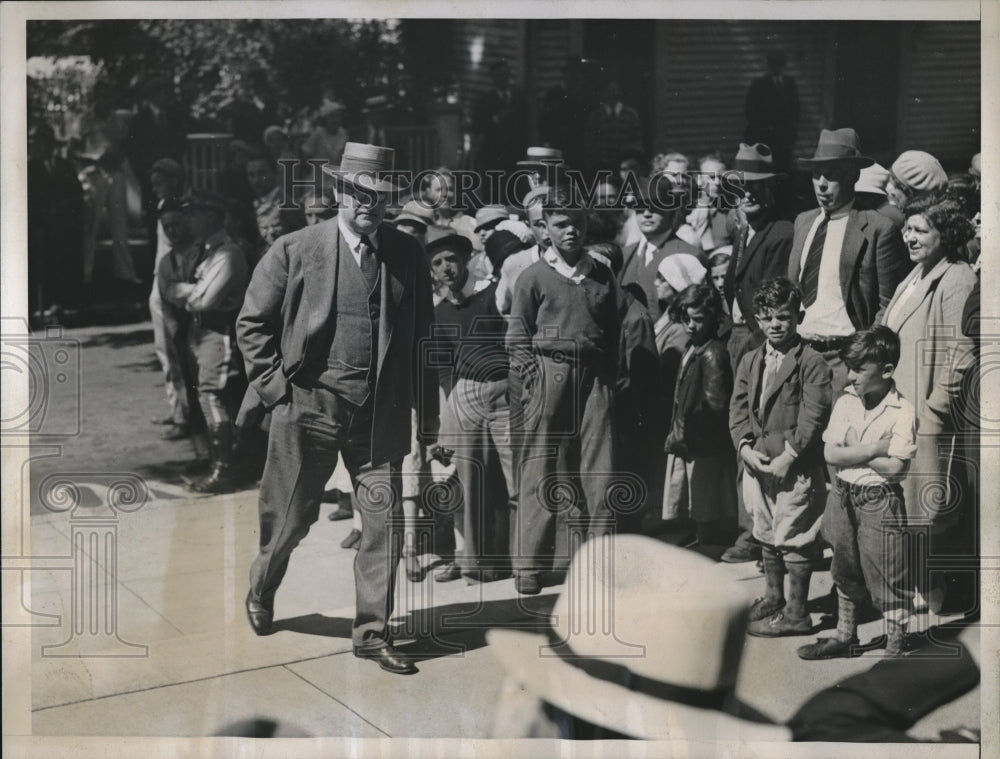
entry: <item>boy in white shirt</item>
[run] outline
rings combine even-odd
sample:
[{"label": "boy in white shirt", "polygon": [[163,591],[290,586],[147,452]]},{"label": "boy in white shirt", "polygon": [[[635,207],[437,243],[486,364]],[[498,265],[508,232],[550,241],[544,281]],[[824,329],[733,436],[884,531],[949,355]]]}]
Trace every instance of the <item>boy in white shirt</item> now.
[{"label": "boy in white shirt", "polygon": [[838,469],[823,518],[822,535],[834,550],[831,571],[838,593],[838,622],[835,637],[823,638],[798,650],[799,657],[808,660],[850,656],[857,645],[857,609],[870,596],[873,604],[881,611],[886,621],[888,656],[901,656],[912,599],[907,587],[905,552],[905,510],[901,482],[916,451],[916,425],[913,405],[899,395],[892,377],[900,356],[900,340],[892,330],[882,325],[853,334],[840,353],[848,371],[848,386],[833,408],[830,423],[823,435],[826,461]]}]

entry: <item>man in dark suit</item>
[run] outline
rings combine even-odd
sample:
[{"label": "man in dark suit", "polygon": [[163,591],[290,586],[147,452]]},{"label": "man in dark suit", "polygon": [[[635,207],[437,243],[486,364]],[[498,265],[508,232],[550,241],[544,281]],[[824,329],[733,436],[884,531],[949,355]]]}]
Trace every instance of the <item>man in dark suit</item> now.
[{"label": "man in dark suit", "polygon": [[733,326],[728,345],[732,366],[736,367],[744,354],[761,345],[765,338],[754,317],[753,295],[763,282],[786,275],[793,237],[793,224],[778,217],[775,192],[776,184],[786,176],[775,171],[774,162],[769,146],[761,143],[750,145],[742,143],[732,167],[742,180],[743,202],[731,216],[734,226],[733,252],[727,269],[723,291],[733,319]]},{"label": "man in dark suit", "polygon": [[[735,221],[733,251],[726,274],[723,290],[733,321],[727,346],[734,371],[744,355],[764,343],[764,336],[754,315],[753,297],[760,285],[769,280],[786,275],[793,237],[793,224],[778,217],[775,192],[776,183],[785,175],[775,172],[773,157],[769,147],[761,142],[750,146],[742,142],[733,165],[742,180],[743,202],[733,214]],[[753,522],[742,503],[742,487],[736,491],[741,502],[738,511],[740,534],[735,543],[722,554],[721,560],[731,563],[754,561],[760,558],[762,548],[752,537]],[[739,462],[739,477],[743,476],[742,462]]]},{"label": "man in dark suit", "polygon": [[855,208],[855,185],[862,169],[873,164],[874,160],[861,155],[859,137],[852,128],[822,130],[813,159],[800,159],[801,165],[812,170],[812,181],[819,208],[799,214],[795,221],[794,236],[787,277],[802,291],[805,315],[799,330],[805,342],[822,354],[833,371],[833,397],[837,398],[846,385],[846,368],[837,354],[848,336],[875,323],[877,313],[887,305],[899,283],[911,267],[898,230],[888,218],[874,210]]},{"label": "man in dark suit", "polygon": [[623,247],[623,265],[617,279],[623,287],[635,283],[643,295],[643,302],[654,324],[662,315],[655,283],[659,265],[667,256],[683,253],[695,256],[708,268],[708,258],[702,250],[677,237],[676,232],[683,222],[686,212],[686,191],[673,183],[665,176],[661,175],[647,180],[638,180],[639,194],[634,199],[636,219],[641,238],[636,243]]},{"label": "man in dark suit", "polygon": [[278,238],[257,266],[238,320],[238,335],[251,387],[241,417],[258,402],[272,413],[267,463],[261,484],[259,553],[251,568],[247,609],[252,628],[261,635],[271,632],[274,597],[293,550],[317,519],[324,486],[341,455],[353,480],[363,522],[363,535],[355,565],[357,604],[352,636],[355,656],[374,659],[387,671],[408,675],[417,669],[393,647],[388,627],[403,536],[400,466],[411,445],[411,407],[417,410],[419,442],[433,444],[438,428],[438,377],[421,357],[422,341],[429,336],[433,315],[430,275],[417,241],[383,222],[389,184],[377,176],[394,168],[392,149],[348,142],[340,168],[323,168],[333,177],[339,206],[338,217]]}]

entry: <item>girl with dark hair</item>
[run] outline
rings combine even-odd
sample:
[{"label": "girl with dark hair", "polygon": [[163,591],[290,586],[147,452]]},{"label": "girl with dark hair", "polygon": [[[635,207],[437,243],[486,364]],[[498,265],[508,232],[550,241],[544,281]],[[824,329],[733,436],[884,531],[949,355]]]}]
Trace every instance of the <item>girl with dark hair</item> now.
[{"label": "girl with dark hair", "polygon": [[717,335],[719,323],[723,316],[722,297],[709,281],[686,287],[669,306],[674,320],[684,325],[688,338],[675,389],[671,427],[664,447],[668,454],[662,516],[666,520],[691,519],[696,523],[698,544],[730,546],[736,531],[736,461],[728,424],[729,401],[733,391],[733,374],[726,345]]}]

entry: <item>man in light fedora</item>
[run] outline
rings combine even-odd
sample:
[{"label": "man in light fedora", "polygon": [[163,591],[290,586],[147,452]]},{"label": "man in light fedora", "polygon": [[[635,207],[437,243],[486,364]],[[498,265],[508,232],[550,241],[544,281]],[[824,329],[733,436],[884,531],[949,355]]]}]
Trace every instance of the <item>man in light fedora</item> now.
[{"label": "man in light fedora", "polygon": [[347,142],[340,167],[323,167],[332,179],[339,208],[338,217],[282,237],[273,244],[255,270],[236,326],[251,386],[242,414],[257,402],[272,413],[267,463],[261,484],[259,552],[251,567],[247,611],[251,626],[258,635],[271,633],[275,596],[293,550],[317,519],[323,489],[341,455],[354,484],[364,527],[355,567],[357,602],[352,635],[355,656],[374,659],[387,671],[409,675],[417,669],[393,648],[388,626],[402,541],[400,461],[411,449],[411,407],[417,410],[418,439],[429,446],[436,438],[438,423],[438,376],[421,358],[421,341],[428,337],[433,316],[430,276],[417,241],[383,221],[388,193],[395,188],[380,175],[393,169],[394,153],[390,148]]},{"label": "man in light fedora", "polygon": [[748,608],[745,593],[723,567],[696,553],[643,536],[621,535],[592,539],[578,550],[569,569],[566,590],[556,599],[547,635],[499,628],[487,632],[488,645],[508,673],[496,705],[493,738],[606,739],[675,740],[668,755],[727,756],[721,744],[732,744],[738,755],[770,756],[764,743],[795,741],[838,742],[916,742],[907,732],[924,717],[979,685],[978,640],[970,636],[968,649],[958,641],[941,646],[949,655],[887,659],[814,694],[781,726],[736,697]]},{"label": "man in light fedora", "polygon": [[846,368],[837,353],[850,335],[873,325],[878,312],[886,306],[910,267],[901,236],[890,220],[876,211],[855,207],[855,188],[861,169],[873,165],[874,160],[862,155],[859,138],[854,129],[822,130],[813,158],[799,160],[800,165],[811,170],[813,186],[819,208],[801,213],[795,220],[793,245],[789,261],[788,277],[802,292],[805,315],[798,331],[806,343],[822,354],[833,370],[833,397],[837,398],[846,385]]},{"label": "man in light fedora", "polygon": [[[772,151],[763,143],[748,144],[742,143],[732,166],[741,181],[742,202],[732,213],[735,224],[733,249],[724,280],[723,293],[731,312],[732,326],[727,346],[733,368],[738,367],[743,356],[763,344],[764,336],[754,316],[753,296],[763,282],[785,275],[793,240],[793,223],[779,218],[776,200],[776,186],[786,175],[776,171]],[[752,536],[752,520],[744,508],[739,508],[741,533],[734,544],[723,553],[720,559],[733,563],[758,560],[762,551]],[[742,489],[738,488],[737,492],[742,503]]]}]

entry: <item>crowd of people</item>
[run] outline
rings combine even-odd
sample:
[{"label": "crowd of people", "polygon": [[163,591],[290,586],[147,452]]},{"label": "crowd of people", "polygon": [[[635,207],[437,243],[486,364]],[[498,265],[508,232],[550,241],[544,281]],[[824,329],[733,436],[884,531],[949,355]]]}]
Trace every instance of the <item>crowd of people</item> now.
[{"label": "crowd of people", "polygon": [[[281,126],[266,127],[258,145],[235,139],[217,192],[189,189],[178,161],[162,156],[149,170],[156,201],[156,264],[150,307],[168,407],[164,436],[197,441],[190,488],[200,493],[226,493],[261,480],[261,551],[252,571],[247,607],[255,632],[270,631],[274,597],[291,552],[318,517],[320,497],[339,502],[331,519],[355,519],[343,548],[359,550],[355,651],[396,672],[413,671],[385,646],[385,609],[364,618],[361,609],[385,604],[385,550],[365,480],[389,461],[401,518],[391,551],[410,582],[424,582],[432,555],[442,560],[433,580],[485,582],[513,577],[519,594],[532,595],[563,576],[582,541],[614,533],[643,533],[732,562],[760,562],[767,590],[749,611],[751,636],[808,635],[810,579],[830,547],[838,607],[836,634],[799,648],[804,660],[850,656],[868,603],[885,616],[887,653],[903,654],[910,615],[923,609],[973,609],[976,589],[945,573],[929,574],[906,536],[926,531],[930,553],[974,556],[978,547],[978,452],[979,156],[965,172],[948,175],[932,154],[907,149],[886,169],[865,155],[854,129],[821,130],[813,153],[796,163],[811,179],[813,198],[801,198],[790,181],[790,158],[761,141],[740,143],[734,155],[637,154],[631,133],[616,153],[617,172],[577,174],[591,184],[574,183],[559,146],[522,146],[519,161],[494,168],[521,176],[512,197],[465,193],[445,166],[408,188],[362,178],[394,166],[375,118],[364,143],[349,141],[341,123],[342,107],[330,100],[323,105],[323,122],[296,151]],[[324,165],[324,175],[310,189],[290,170],[310,158]],[[631,118],[626,110],[609,108],[601,118]]]}]

